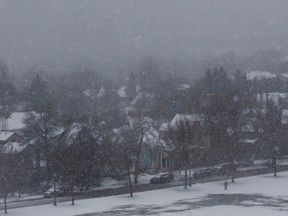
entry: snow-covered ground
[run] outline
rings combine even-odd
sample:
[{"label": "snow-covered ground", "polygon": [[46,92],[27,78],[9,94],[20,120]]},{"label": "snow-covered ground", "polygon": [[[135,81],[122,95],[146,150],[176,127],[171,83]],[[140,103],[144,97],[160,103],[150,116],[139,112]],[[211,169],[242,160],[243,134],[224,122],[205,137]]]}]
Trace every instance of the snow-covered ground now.
[{"label": "snow-covered ground", "polygon": [[288,189],[287,185],[288,179],[288,172],[282,172],[275,178],[270,174],[236,179],[236,183],[228,185],[228,191],[223,191],[223,181],[194,185],[187,190],[180,187],[137,193],[132,198],[128,195],[123,195],[77,201],[75,206],[71,206],[71,202],[59,203],[57,207],[50,205],[45,205],[33,207],[29,207],[9,210],[9,216],[36,216],[40,215],[44,216],[48,215],[59,216],[86,215],[84,216],[101,215],[162,215],[166,216],[185,215],[204,216],[231,215],[236,216],[245,214],[251,216],[258,215],[264,216],[270,215],[276,216],[287,215],[288,211]]}]

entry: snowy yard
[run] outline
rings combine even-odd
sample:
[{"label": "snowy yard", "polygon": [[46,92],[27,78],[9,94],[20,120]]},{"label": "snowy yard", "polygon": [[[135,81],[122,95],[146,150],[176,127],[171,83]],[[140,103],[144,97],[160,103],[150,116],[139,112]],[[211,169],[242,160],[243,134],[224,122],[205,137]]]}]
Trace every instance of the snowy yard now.
[{"label": "snowy yard", "polygon": [[210,215],[253,215],[269,215],[274,216],[287,215],[288,207],[288,189],[287,185],[288,177],[288,172],[282,172],[275,178],[270,174],[245,178],[236,179],[236,183],[228,185],[228,191],[223,191],[223,181],[194,185],[187,190],[180,187],[137,193],[132,198],[127,195],[123,195],[77,201],[75,206],[71,206],[71,202],[61,203],[56,207],[50,205],[46,205],[9,210],[9,216],[35,216],[40,214],[44,216],[48,215],[59,216],[83,215],[87,216],[100,215],[163,215],[167,216],[182,215],[207,216]]}]

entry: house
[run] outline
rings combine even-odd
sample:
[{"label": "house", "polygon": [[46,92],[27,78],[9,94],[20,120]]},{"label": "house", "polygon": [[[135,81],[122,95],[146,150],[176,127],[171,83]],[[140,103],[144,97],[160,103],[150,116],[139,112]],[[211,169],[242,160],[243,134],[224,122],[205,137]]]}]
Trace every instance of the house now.
[{"label": "house", "polygon": [[260,154],[262,146],[260,145],[262,144],[261,139],[261,134],[263,130],[262,125],[260,121],[260,116],[263,114],[264,110],[260,109],[248,109],[244,111],[243,112],[240,119],[239,127],[240,129],[238,133],[238,141],[237,150],[242,153],[237,155],[241,155],[241,158],[235,158],[239,160],[244,159],[249,159],[257,157]]},{"label": "house", "polygon": [[140,156],[139,161],[139,165],[140,169],[145,170],[153,170],[157,169],[168,168],[169,164],[167,160],[168,155],[165,151],[166,147],[166,143],[158,137],[161,135],[158,129],[158,124],[154,124],[155,122],[151,119],[147,117],[140,119],[135,119],[131,117],[129,119],[129,125],[124,125],[118,129],[114,129],[112,135],[112,141],[115,145],[120,144],[125,144],[125,134],[127,134],[127,131],[133,131],[133,139],[140,141],[138,144],[141,142]]},{"label": "house", "polygon": [[159,131],[159,138],[161,143],[162,141],[162,151],[164,152],[163,156],[164,156],[161,162],[162,166],[171,167],[176,164],[177,164],[177,161],[173,161],[171,154],[173,154],[173,150],[174,146],[169,137],[170,137],[169,130],[174,127],[176,127],[179,122],[183,120],[188,120],[192,122],[193,124],[197,124],[201,125],[201,129],[200,133],[201,133],[200,139],[199,141],[197,137],[197,148],[196,146],[194,147],[201,151],[198,152],[201,156],[201,164],[205,160],[207,153],[207,149],[209,148],[210,144],[210,138],[207,133],[207,127],[205,115],[201,114],[176,114],[172,120],[168,123],[164,123],[160,126]]},{"label": "house", "polygon": [[23,136],[23,130],[25,126],[25,124],[24,122],[26,117],[29,112],[14,112],[7,118],[1,118],[0,121],[0,130],[18,132],[16,133],[22,136]]},{"label": "house", "polygon": [[168,155],[165,151],[166,147],[166,143],[159,139],[159,131],[154,127],[152,127],[144,134],[142,147],[140,157],[140,167],[143,169],[150,169],[154,170],[157,169],[168,168]]},{"label": "house", "polygon": [[4,145],[5,144],[11,142],[16,142],[20,143],[24,141],[24,139],[19,135],[15,132],[5,131],[0,131],[0,144]]},{"label": "house", "polygon": [[202,136],[200,141],[199,142],[200,145],[205,148],[209,148],[210,144],[210,138],[207,134],[207,128],[206,119],[204,114],[176,114],[172,120],[171,121],[169,126],[171,127],[175,127],[179,121],[186,119],[194,123],[198,123],[201,125],[202,131]]}]

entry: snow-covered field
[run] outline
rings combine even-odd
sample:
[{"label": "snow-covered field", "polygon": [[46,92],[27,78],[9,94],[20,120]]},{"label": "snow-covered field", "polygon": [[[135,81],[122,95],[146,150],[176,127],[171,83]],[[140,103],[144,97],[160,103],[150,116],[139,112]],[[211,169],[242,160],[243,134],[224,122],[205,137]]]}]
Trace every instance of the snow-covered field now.
[{"label": "snow-covered field", "polygon": [[162,215],[167,216],[182,215],[205,216],[232,215],[230,216],[247,215],[251,216],[258,215],[264,215],[279,216],[288,214],[288,172],[282,172],[275,179],[272,174],[236,179],[236,183],[228,185],[228,191],[223,190],[223,182],[216,182],[194,185],[187,190],[180,187],[137,193],[132,198],[127,195],[123,195],[77,201],[75,206],[71,206],[71,202],[63,203],[59,203],[57,207],[50,205],[45,205],[33,207],[29,207],[9,210],[9,216],[51,216],[62,216],[83,215],[88,216],[97,215]]}]

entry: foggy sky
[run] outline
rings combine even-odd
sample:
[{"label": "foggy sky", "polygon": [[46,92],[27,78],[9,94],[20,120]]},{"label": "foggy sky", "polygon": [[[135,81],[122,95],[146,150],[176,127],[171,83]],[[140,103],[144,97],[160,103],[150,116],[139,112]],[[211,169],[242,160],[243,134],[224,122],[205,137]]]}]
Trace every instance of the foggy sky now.
[{"label": "foggy sky", "polygon": [[227,50],[235,50],[239,52],[245,52],[261,48],[266,49],[270,48],[283,49],[287,48],[288,36],[288,0],[282,0],[137,0],[0,0],[0,58],[16,71],[25,69],[35,65],[68,65],[74,62],[85,60],[105,62],[112,62],[116,59],[125,59],[150,55],[160,56],[164,58],[179,58],[197,53],[202,54],[209,52],[215,53]]}]

